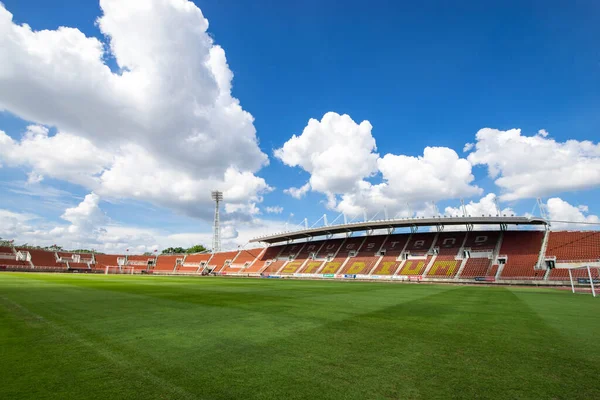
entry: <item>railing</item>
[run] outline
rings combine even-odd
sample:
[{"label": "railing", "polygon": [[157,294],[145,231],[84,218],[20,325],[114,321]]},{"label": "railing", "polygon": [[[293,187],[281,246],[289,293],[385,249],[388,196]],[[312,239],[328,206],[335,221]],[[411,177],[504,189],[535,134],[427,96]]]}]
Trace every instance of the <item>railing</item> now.
[{"label": "railing", "polygon": [[16,259],[18,260],[30,262],[31,260],[31,253],[30,253],[26,251],[17,251],[16,255]]},{"label": "railing", "polygon": [[600,262],[600,259],[580,259],[578,260],[556,260],[555,263],[558,264],[570,264],[589,263],[596,263]]}]

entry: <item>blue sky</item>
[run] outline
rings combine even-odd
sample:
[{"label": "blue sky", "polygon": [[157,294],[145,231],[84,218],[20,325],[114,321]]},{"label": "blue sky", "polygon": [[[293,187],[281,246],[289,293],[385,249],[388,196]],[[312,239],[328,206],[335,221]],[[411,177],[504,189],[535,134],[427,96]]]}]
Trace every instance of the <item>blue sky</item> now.
[{"label": "blue sky", "polygon": [[[248,226],[231,216],[232,230],[245,233],[238,238],[281,227],[291,212],[295,223],[307,216],[312,222],[325,212],[333,219],[344,207],[340,202],[344,195],[356,193],[355,186],[330,180],[320,186],[312,181],[319,173],[308,160],[291,167],[289,160],[299,157],[294,148],[281,157],[273,156],[294,135],[301,135],[311,117],[320,121],[327,112],[346,114],[357,124],[369,120],[377,154],[419,158],[427,146],[452,148],[462,160],[469,156],[462,151],[465,143],[477,143],[475,134],[486,126],[502,132],[520,128],[522,137],[536,138],[530,145],[539,148],[553,140],[539,157],[567,151],[561,144],[570,140],[598,142],[600,135],[600,23],[600,5],[596,2],[510,1],[498,3],[467,1],[452,5],[441,1],[401,3],[392,1],[348,2],[323,1],[287,2],[260,1],[244,2],[198,0],[194,2],[209,22],[208,35],[225,51],[229,68],[234,74],[231,94],[253,118],[260,150],[269,158],[269,165],[242,167],[263,180],[272,190],[251,190],[235,203],[257,222]],[[39,226],[65,225],[64,209],[77,206],[92,189],[100,194],[98,205],[110,226],[136,227],[134,236],[145,230],[153,231],[157,242],[166,235],[198,233],[191,240],[203,240],[210,231],[210,203],[199,200],[204,211],[153,194],[147,196],[124,190],[103,190],[46,170],[40,183],[25,183],[36,162],[3,161],[0,151],[0,208],[18,214],[36,214]],[[600,213],[596,168],[600,168],[600,150],[581,147],[564,156],[565,167],[581,161],[583,169],[592,170],[585,183],[542,186],[524,195],[505,196],[529,184],[524,177],[559,182],[575,172],[559,166],[551,175],[528,172],[525,164],[518,173],[505,166],[498,177],[514,178],[509,186],[497,185],[488,174],[489,163],[473,163],[469,185],[479,187],[477,194],[466,188],[462,195],[433,196],[439,209],[459,204],[459,197],[476,202],[490,192],[501,196],[501,205],[521,215],[532,210],[537,194],[545,199],[558,197],[576,208],[587,204],[582,217]],[[34,31],[68,26],[108,44],[108,40],[95,20],[104,13],[96,1],[3,0],[4,6],[13,16],[12,25],[29,24]],[[79,125],[40,109],[26,111],[6,95],[0,102],[0,128],[17,143],[29,124],[47,125],[50,137],[67,128],[75,135],[91,138],[83,118]],[[409,201],[412,210],[427,209],[422,197],[390,190],[383,203],[352,203],[372,214],[385,202],[392,208]],[[391,178],[376,168],[353,181],[378,185],[385,181],[404,182],[401,177]],[[509,146],[489,150],[490,143],[482,143],[480,158],[497,162],[505,154],[514,154]],[[313,188],[300,200],[284,193],[284,189],[302,186],[310,180]],[[102,61],[119,74],[118,58],[110,54]],[[185,29],[164,18],[165,35]],[[340,158],[343,168],[355,168],[352,155]],[[116,35],[132,35],[131,28],[112,28]],[[284,207],[281,214],[267,214],[266,207]],[[571,216],[574,210],[554,209],[557,216]],[[93,143],[111,140],[98,130]],[[260,209],[259,213],[247,212],[248,201]],[[333,193],[337,202],[327,204],[327,191]],[[28,231],[3,232],[29,238]],[[15,83],[17,78],[7,74],[3,79]],[[185,171],[193,174],[194,166],[185,165]],[[70,70],[68,57],[61,69]],[[321,171],[325,176],[335,175],[335,171]],[[227,160],[229,153],[223,152],[219,158]],[[407,164],[400,160],[391,169]],[[176,157],[165,162],[178,164]],[[168,81],[168,73],[158,77]],[[543,128],[549,135],[537,134]],[[359,154],[354,161],[364,162]]]}]

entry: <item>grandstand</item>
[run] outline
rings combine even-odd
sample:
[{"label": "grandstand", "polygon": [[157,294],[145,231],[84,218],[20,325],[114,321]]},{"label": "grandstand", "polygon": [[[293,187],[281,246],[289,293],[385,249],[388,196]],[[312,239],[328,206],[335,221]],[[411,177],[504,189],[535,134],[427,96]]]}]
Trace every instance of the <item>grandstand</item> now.
[{"label": "grandstand", "polygon": [[26,269],[34,267],[29,260],[19,254],[17,250],[10,246],[0,246],[0,269]]},{"label": "grandstand", "polygon": [[[342,271],[350,261],[351,257],[355,256],[364,241],[365,237],[352,237],[343,239],[340,246],[327,258],[322,273],[342,273]],[[335,246],[335,244],[331,248],[332,250]]]},{"label": "grandstand", "polygon": [[206,266],[212,255],[208,253],[200,253],[196,254],[190,254],[185,256],[181,264],[177,265],[175,272],[181,274],[187,274],[202,273]]},{"label": "grandstand", "polygon": [[[544,260],[547,265],[554,265],[548,276],[548,280],[561,281],[569,279],[569,269],[589,265],[596,265],[600,256],[600,232],[594,231],[587,231],[583,232],[550,232],[549,238]],[[587,278],[587,272],[581,269],[577,269],[572,272],[574,277],[579,278]],[[593,273],[598,274],[598,270],[593,270]]]},{"label": "grandstand", "polygon": [[[125,259],[125,256],[99,254],[95,254],[94,257],[95,263],[92,267],[93,271],[106,272],[116,272],[120,271],[120,268]],[[118,261],[121,260],[121,263]]]},{"label": "grandstand", "polygon": [[236,257],[240,251],[228,251],[224,252],[214,253],[207,263],[207,267],[210,272],[219,273],[223,272],[224,269],[229,266]]},{"label": "grandstand", "polygon": [[368,275],[379,260],[379,253],[385,237],[381,236],[365,236],[356,238],[356,241],[360,242],[360,245],[356,251],[352,250],[348,251],[348,259],[339,274],[358,275]]},{"label": "grandstand", "polygon": [[[0,270],[16,270],[64,272],[181,274],[195,275],[204,274],[261,277],[363,279],[406,281],[414,280],[465,283],[484,282],[536,284],[566,284],[569,280],[569,270],[586,266],[594,267],[593,274],[597,275],[600,264],[600,231],[553,231],[533,228],[546,227],[545,220],[520,217],[495,217],[500,230],[473,230],[474,225],[493,225],[488,217],[468,219],[466,229],[442,230],[445,225],[455,225],[455,221],[439,220],[427,222],[422,219],[412,220],[384,221],[388,233],[374,234],[375,229],[381,229],[381,221],[329,227],[311,228],[310,232],[288,232],[255,239],[253,242],[263,241],[269,246],[214,253],[182,254],[168,254],[156,256],[88,254],[15,247],[8,245],[0,246]],[[574,278],[587,278],[585,269],[572,270]],[[510,230],[506,227],[511,224],[528,226],[526,230]],[[411,232],[395,233],[393,229],[410,227]],[[419,232],[418,226],[432,225],[427,231]]]},{"label": "grandstand", "polygon": [[146,271],[155,267],[156,263],[156,256],[134,255],[127,255],[125,259],[125,263],[123,267],[128,270],[139,271]]},{"label": "grandstand", "polygon": [[500,253],[497,258],[500,269],[499,274],[501,278],[508,279],[543,279],[546,270],[536,269],[541,253],[542,244],[545,236],[543,232],[535,231],[514,231],[504,233]]},{"label": "grandstand", "polygon": [[284,248],[281,246],[272,246],[264,249],[257,257],[248,267],[244,268],[242,272],[248,274],[257,274],[262,272],[274,262],[280,253]]},{"label": "grandstand", "polygon": [[314,261],[321,261],[321,267],[314,273],[329,274],[335,274],[339,269],[347,258],[347,253],[338,258],[338,254],[347,239],[333,239],[324,242],[317,253],[315,254]]},{"label": "grandstand", "polygon": [[463,250],[467,234],[464,232],[451,232],[449,233],[440,233],[436,239],[433,258],[431,262],[431,266],[428,270],[427,277],[450,278],[454,278],[457,274],[463,262]]},{"label": "grandstand", "polygon": [[183,255],[159,255],[156,260],[156,264],[153,271],[163,271],[168,273],[171,272],[175,272],[177,267],[183,263],[185,256]]},{"label": "grandstand", "polygon": [[502,232],[496,231],[485,231],[481,232],[475,232],[466,235],[464,250],[465,261],[460,271],[461,278],[474,278],[478,277],[495,278],[498,268],[497,264],[493,265],[494,257],[494,252],[496,249]]},{"label": "grandstand", "polygon": [[94,258],[92,253],[76,253],[60,251],[56,252],[56,256],[58,263],[65,265],[68,270],[76,270],[81,272],[85,272],[92,269],[92,264],[94,264]]},{"label": "grandstand", "polygon": [[246,250],[240,250],[234,257],[231,262],[222,269],[221,274],[238,274],[242,272],[244,268],[250,267],[261,254],[265,249],[257,248]]},{"label": "grandstand", "polygon": [[24,259],[30,262],[33,268],[39,271],[43,271],[62,272],[68,270],[67,264],[59,263],[59,258],[55,251],[47,251],[39,249],[21,248],[15,248],[15,252],[17,259]]},{"label": "grandstand", "polygon": [[370,275],[378,277],[381,275],[386,276],[392,276],[400,266],[401,262],[399,259],[403,251],[407,245],[407,242],[411,240],[411,235],[391,235],[388,237],[384,237],[380,238],[382,245],[379,251],[379,259]]},{"label": "grandstand", "polygon": [[288,257],[288,262],[292,262],[300,264],[298,268],[298,273],[305,274],[314,274],[318,272],[323,264],[324,260],[322,258],[318,260],[318,253],[325,244],[325,241],[309,241],[305,243],[299,243],[301,247],[298,249],[298,244],[292,243],[285,247],[281,252],[279,260],[283,257]]}]

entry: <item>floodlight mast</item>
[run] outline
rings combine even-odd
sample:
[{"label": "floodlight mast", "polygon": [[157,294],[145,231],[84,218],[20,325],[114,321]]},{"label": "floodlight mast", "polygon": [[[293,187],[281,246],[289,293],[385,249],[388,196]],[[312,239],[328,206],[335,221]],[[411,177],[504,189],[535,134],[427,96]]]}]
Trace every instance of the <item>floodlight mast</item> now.
[{"label": "floodlight mast", "polygon": [[213,231],[213,235],[212,252],[215,253],[221,251],[220,224],[219,209],[220,202],[223,201],[223,192],[219,191],[212,191],[211,194],[212,200],[215,201],[215,211]]}]

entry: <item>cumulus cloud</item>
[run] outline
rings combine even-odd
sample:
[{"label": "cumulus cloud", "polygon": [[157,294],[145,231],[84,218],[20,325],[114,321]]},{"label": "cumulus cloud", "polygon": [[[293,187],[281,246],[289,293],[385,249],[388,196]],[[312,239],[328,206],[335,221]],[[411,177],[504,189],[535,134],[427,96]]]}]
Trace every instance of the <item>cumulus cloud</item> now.
[{"label": "cumulus cloud", "polygon": [[0,157],[7,166],[15,166],[24,165],[32,168],[28,181],[34,183],[42,181],[44,176],[49,176],[86,186],[93,186],[96,180],[95,176],[101,172],[110,165],[112,157],[109,153],[98,149],[88,139],[69,134],[59,133],[49,137],[49,130],[45,127],[37,125],[30,125],[26,129],[20,140],[14,140],[4,132],[0,130]]},{"label": "cumulus cloud", "polygon": [[512,129],[507,131],[485,128],[477,132],[475,150],[467,156],[472,165],[483,165],[487,167],[489,175],[503,191],[500,199],[508,201],[549,195],[565,191],[589,189],[600,185],[600,144],[589,141],[569,140],[565,142],[558,142],[548,137],[548,133],[544,130],[533,136],[523,136],[520,129]]},{"label": "cumulus cloud", "polygon": [[[100,0],[103,13],[97,22],[103,38],[88,37],[76,28],[62,27],[55,30],[35,31],[27,25],[15,24],[9,11],[0,2],[0,108],[34,123],[19,141],[0,132],[0,159],[9,165],[23,165],[31,168],[34,177],[53,177],[82,185],[105,197],[126,197],[149,201],[196,216],[206,217],[211,204],[209,192],[212,188],[226,191],[226,201],[233,203],[260,202],[262,194],[270,189],[264,180],[254,175],[269,159],[259,148],[252,117],[231,94],[232,73],[227,63],[225,52],[208,34],[208,21],[197,6],[187,0]],[[119,68],[112,70],[106,62],[107,58],[113,58]],[[56,127],[57,133],[51,134],[45,126]]]},{"label": "cumulus cloud", "polygon": [[240,171],[233,167],[228,168],[220,177],[208,178],[185,172],[171,166],[161,164],[159,160],[148,153],[141,146],[130,144],[123,146],[129,156],[121,155],[116,157],[111,168],[103,172],[97,185],[92,187],[101,195],[107,197],[120,197],[151,201],[175,210],[182,210],[191,215],[199,216],[205,219],[210,219],[213,212],[213,204],[210,195],[211,190],[218,188],[224,192],[227,210],[232,209],[239,211],[256,209],[255,203],[263,200],[261,194],[272,190],[265,180],[247,171]]},{"label": "cumulus cloud", "polygon": [[332,112],[327,112],[320,121],[311,118],[300,136],[293,135],[280,149],[275,150],[275,156],[289,166],[294,167],[299,167],[311,174],[309,182],[312,190],[324,193],[343,193],[351,190],[360,181],[365,177],[374,175],[377,171],[377,157],[375,140],[371,134],[372,126],[367,120],[357,124],[347,115],[342,115]]},{"label": "cumulus cloud", "polygon": [[[73,246],[73,242],[90,244],[95,249],[99,248],[98,238],[106,234],[106,230],[104,227],[109,222],[108,218],[99,206],[100,198],[96,193],[89,193],[78,205],[74,207],[67,208],[61,218],[70,224],[66,225],[57,225],[52,227],[49,223],[44,230],[40,230],[36,232],[29,232],[36,240],[40,240],[46,244],[51,241],[55,244],[61,242],[70,247],[80,247],[78,246]],[[21,232],[26,235],[28,232]]]},{"label": "cumulus cloud", "polygon": [[91,229],[95,226],[105,223],[107,218],[101,210],[99,206],[100,198],[96,193],[91,193],[86,195],[83,201],[78,206],[66,209],[61,218],[69,222],[74,226],[80,227],[84,229]]},{"label": "cumulus cloud", "polygon": [[459,157],[455,150],[443,147],[426,147],[422,156],[415,157],[403,155],[386,154],[383,158],[378,160],[378,165],[386,184],[385,190],[387,195],[392,198],[396,197],[410,199],[411,201],[422,202],[428,200],[435,200],[455,198],[462,196],[467,197],[481,193],[481,189],[471,184],[474,179],[469,162],[465,159]]},{"label": "cumulus cloud", "polygon": [[[366,211],[371,214],[380,211],[385,207],[393,214],[409,215],[407,203],[422,204],[426,202],[481,194],[481,189],[472,184],[474,177],[471,170],[471,164],[451,149],[442,147],[427,147],[421,156],[387,154],[382,157],[377,153],[371,125],[367,120],[357,124],[348,116],[329,112],[319,121],[312,118],[300,136],[294,135],[274,154],[287,165],[300,167],[311,174],[309,182],[301,188],[289,188],[286,192],[298,199],[310,189],[325,194],[327,207],[351,215],[359,215]],[[379,179],[381,183],[372,183],[370,178]]]},{"label": "cumulus cloud", "polygon": [[589,214],[589,208],[585,205],[575,206],[560,198],[557,197],[548,199],[546,206],[550,219],[556,221],[563,221],[561,222],[552,222],[552,229],[594,229],[598,225],[587,225],[590,224],[600,224],[600,219],[597,215]]}]

